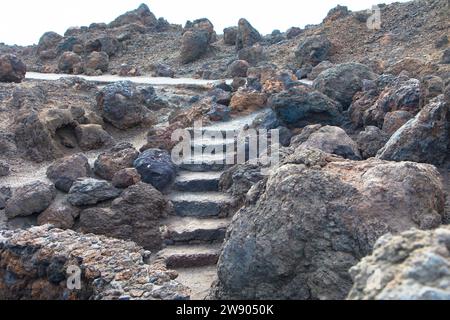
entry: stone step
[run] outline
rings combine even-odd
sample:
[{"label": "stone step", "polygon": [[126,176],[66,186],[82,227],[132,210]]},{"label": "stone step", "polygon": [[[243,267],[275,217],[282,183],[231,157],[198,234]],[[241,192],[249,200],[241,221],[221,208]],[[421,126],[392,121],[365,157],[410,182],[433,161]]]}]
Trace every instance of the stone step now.
[{"label": "stone step", "polygon": [[181,218],[179,217],[174,217],[162,223],[166,228],[165,236],[167,244],[180,243],[202,243],[223,242],[227,229],[231,222],[231,219],[203,219],[188,217]]},{"label": "stone step", "polygon": [[208,150],[212,150],[225,152],[228,149],[235,150],[236,140],[234,139],[213,140],[209,139],[198,139],[196,140],[192,140],[192,150],[196,150],[195,149],[203,151]]},{"label": "stone step", "polygon": [[164,260],[168,268],[174,269],[179,268],[188,268],[208,266],[217,264],[221,250],[221,245],[211,245],[192,245],[186,246],[184,245],[170,246],[162,250],[157,254],[157,258]]},{"label": "stone step", "polygon": [[204,192],[200,193],[182,192],[175,192],[169,195],[169,199],[173,202],[175,213],[177,216],[206,218],[211,217],[217,217],[225,215],[233,203],[233,198],[227,194],[216,192]]},{"label": "stone step", "polygon": [[223,171],[232,166],[225,163],[226,156],[224,152],[223,154],[211,155],[204,155],[198,156],[196,155],[188,159],[184,159],[183,163],[179,167],[180,169],[193,172]]},{"label": "stone step", "polygon": [[212,191],[216,192],[219,191],[219,181],[223,172],[199,172],[181,171],[177,177],[174,185],[175,189],[179,191],[192,192],[207,192]]}]

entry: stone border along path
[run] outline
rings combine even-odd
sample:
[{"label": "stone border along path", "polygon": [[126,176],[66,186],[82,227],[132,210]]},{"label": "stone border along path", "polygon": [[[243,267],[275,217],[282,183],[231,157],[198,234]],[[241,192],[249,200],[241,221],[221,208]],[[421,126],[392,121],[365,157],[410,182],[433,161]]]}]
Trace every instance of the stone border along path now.
[{"label": "stone border along path", "polygon": [[[168,268],[176,270],[180,275],[177,281],[193,290],[193,299],[204,299],[217,275],[216,267],[227,229],[230,224],[234,208],[234,199],[229,195],[223,192],[219,192],[219,180],[227,166],[223,164],[213,164],[207,161],[202,161],[201,164],[190,163],[179,166],[179,172],[172,191],[167,195],[174,206],[175,215],[162,222],[165,235],[166,248],[159,252],[156,258],[164,259]],[[252,122],[259,112],[227,122],[216,123],[208,127],[204,127],[203,132],[220,130],[225,135],[227,131],[239,131]],[[203,145],[214,144],[213,140],[204,139],[193,142],[193,149],[197,143]],[[224,146],[230,141],[224,141]],[[225,155],[221,158],[225,160]]]}]

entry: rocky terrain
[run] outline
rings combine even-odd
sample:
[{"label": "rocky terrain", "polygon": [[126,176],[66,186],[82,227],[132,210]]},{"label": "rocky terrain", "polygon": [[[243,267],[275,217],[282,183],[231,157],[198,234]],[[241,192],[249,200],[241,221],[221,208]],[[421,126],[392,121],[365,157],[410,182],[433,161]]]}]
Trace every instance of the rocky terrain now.
[{"label": "rocky terrain", "polygon": [[[332,9],[321,24],[261,35],[245,18],[221,32],[206,18],[189,21],[180,27],[155,16],[145,4],[109,22],[68,29],[64,36],[47,31],[35,46],[24,47],[0,45],[0,299],[301,299],[449,299],[448,270],[450,264],[447,226],[450,222],[450,5],[445,0],[415,1],[380,6],[381,25],[371,26],[372,12],[352,12],[341,6]],[[239,154],[240,134],[254,131],[267,140],[267,149],[253,154],[248,143]],[[186,149],[204,151],[207,155],[184,156],[181,163],[175,161],[179,131],[183,137],[194,137]],[[78,270],[82,289],[70,289],[67,284],[73,274],[68,270]],[[178,83],[160,82],[158,77],[179,79]],[[279,161],[270,165],[265,160],[272,159],[278,149]],[[200,120],[204,126],[199,132],[192,128]],[[39,72],[32,80],[26,72]],[[274,130],[266,137],[262,130]]]}]

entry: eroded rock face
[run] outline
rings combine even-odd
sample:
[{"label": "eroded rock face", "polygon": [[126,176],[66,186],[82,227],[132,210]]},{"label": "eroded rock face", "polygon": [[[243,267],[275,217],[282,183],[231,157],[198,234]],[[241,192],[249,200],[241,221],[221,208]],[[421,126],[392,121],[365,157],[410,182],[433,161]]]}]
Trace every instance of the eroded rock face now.
[{"label": "eroded rock face", "polygon": [[123,81],[111,84],[102,89],[97,96],[97,104],[102,113],[104,120],[116,127],[123,130],[135,127],[142,124],[151,124],[154,120],[150,111],[147,106],[151,107],[153,104],[155,96],[153,87],[146,87],[138,86],[129,81]]},{"label": "eroded rock face", "polygon": [[395,161],[408,161],[421,162],[435,164],[442,164],[448,155],[449,137],[449,123],[448,119],[449,115],[448,107],[444,100],[444,96],[441,95],[426,106],[421,111],[416,117],[405,124],[392,136],[383,149],[380,150],[377,157],[381,159]]},{"label": "eroded rock face", "polygon": [[[143,300],[162,299],[173,300],[188,299],[190,294],[189,289],[172,280],[177,277],[176,272],[168,271],[162,263],[146,264],[151,252],[146,251],[132,242],[91,235],[84,235],[71,231],[63,231],[46,225],[25,230],[13,231],[1,231],[0,236],[0,299],[39,300],[115,300],[122,299]],[[81,290],[69,290],[67,285],[69,278],[73,273],[68,268],[73,267],[81,271]]]},{"label": "eroded rock face", "polygon": [[387,162],[374,159],[358,162],[349,161],[314,150],[303,149],[295,152],[283,160],[283,164],[269,176],[267,182],[254,186],[248,194],[260,194],[254,201],[249,201],[236,215],[228,232],[218,267],[218,282],[212,290],[212,297],[223,299],[344,299],[353,285],[348,270],[371,251],[377,239],[387,233],[397,233],[416,227],[425,229],[438,227],[443,218],[445,198],[439,174],[433,166],[408,162],[398,163]]},{"label": "eroded rock face", "polygon": [[236,47],[237,51],[238,51],[246,47],[249,47],[253,45],[262,40],[262,38],[259,32],[245,19],[240,19],[238,23],[238,28],[236,40]]},{"label": "eroded rock face", "polygon": [[296,87],[272,96],[267,103],[275,112],[280,120],[290,126],[300,128],[310,124],[318,123],[322,124],[337,125],[341,123],[342,119],[341,108],[340,104],[332,100],[320,92],[312,90],[306,87]]},{"label": "eroded rock face", "polygon": [[73,184],[77,179],[90,176],[91,170],[87,157],[83,154],[75,154],[77,155],[70,156],[60,159],[55,162],[49,167],[47,169],[47,177],[54,183],[56,188],[60,190],[68,193]]},{"label": "eroded rock face", "polygon": [[348,300],[450,300],[450,227],[443,227],[432,231],[409,230],[399,235],[386,235],[378,240],[371,255],[365,258],[356,266],[350,270],[354,285],[348,296]]},{"label": "eroded rock face", "polygon": [[37,181],[18,188],[14,191],[11,198],[7,201],[5,211],[6,216],[10,219],[17,217],[24,217],[40,213],[49,207],[56,195],[56,192],[54,186],[49,184]]},{"label": "eroded rock face", "polygon": [[160,220],[168,214],[168,204],[163,195],[152,186],[144,183],[138,183],[125,190],[120,197],[113,201],[111,208],[92,208],[82,211],[80,215],[80,228],[81,232],[99,234],[122,239],[131,240],[144,247],[151,250],[160,248],[162,243],[162,237],[160,231]]},{"label": "eroded rock face", "polygon": [[357,63],[344,63],[328,69],[322,72],[314,81],[313,87],[317,90],[325,94],[329,97],[341,103],[345,110],[352,104],[353,96],[363,88],[363,80],[375,80],[376,76],[367,66]]},{"label": "eroded rock face", "polygon": [[9,55],[0,55],[0,82],[13,82],[18,83],[22,82],[25,77],[27,69],[25,64],[19,59],[16,56],[8,54]]}]

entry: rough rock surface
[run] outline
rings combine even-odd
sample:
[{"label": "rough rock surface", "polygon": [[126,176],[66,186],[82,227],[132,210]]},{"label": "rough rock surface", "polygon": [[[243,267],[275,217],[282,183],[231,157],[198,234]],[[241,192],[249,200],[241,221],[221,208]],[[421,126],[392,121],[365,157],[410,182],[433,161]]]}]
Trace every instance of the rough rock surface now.
[{"label": "rough rock surface", "polygon": [[112,237],[133,241],[147,249],[160,249],[162,242],[162,237],[160,231],[160,222],[168,213],[169,208],[167,202],[162,194],[150,185],[143,183],[139,183],[125,190],[120,197],[113,201],[111,208],[91,208],[82,211],[80,215],[80,231],[87,233],[91,233],[105,235]]},{"label": "rough rock surface", "polygon": [[409,230],[399,235],[386,235],[378,240],[371,255],[365,258],[356,266],[349,270],[354,282],[353,287],[348,296],[348,300],[450,300],[450,227],[443,227],[432,231]]},{"label": "rough rock surface", "polygon": [[95,179],[91,178],[84,178],[76,181],[72,186],[69,192],[68,201],[71,204],[75,206],[81,206],[94,205],[101,202],[117,198],[120,195],[121,191],[112,186],[109,182]]},{"label": "rough rock surface", "polygon": [[369,126],[359,133],[356,140],[358,147],[360,150],[363,158],[366,159],[376,156],[379,150],[383,148],[389,139],[389,135],[382,131],[377,127],[373,126]]},{"label": "rough rock surface", "polygon": [[94,164],[94,171],[96,175],[103,179],[111,181],[116,173],[123,169],[132,168],[134,162],[137,158],[139,156],[139,152],[134,148],[132,144],[128,143],[120,143],[115,146],[108,151],[103,153],[99,155]]},{"label": "rough rock surface", "polygon": [[449,154],[448,149],[450,141],[449,136],[450,124],[448,107],[444,100],[444,96],[440,96],[431,102],[413,119],[408,122],[402,127],[392,136],[383,149],[380,150],[377,157],[381,159],[393,161],[411,161],[429,163],[438,165],[443,163]]},{"label": "rough rock surface", "polygon": [[140,182],[141,181],[141,177],[137,170],[134,168],[127,168],[119,171],[113,176],[112,183],[114,187],[118,188],[125,189]]},{"label": "rough rock surface", "polygon": [[383,126],[382,128],[384,132],[391,136],[405,124],[410,120],[414,117],[413,116],[410,112],[406,111],[398,110],[400,111],[395,111],[387,113],[384,118]]},{"label": "rough rock surface", "polygon": [[114,140],[110,134],[105,130],[104,130],[102,126],[97,124],[87,124],[83,125],[78,125],[75,129],[75,134],[79,147],[84,151],[96,150],[114,143]]},{"label": "rough rock surface", "polygon": [[353,96],[363,88],[363,80],[375,80],[376,76],[367,66],[357,63],[344,63],[328,69],[321,73],[314,81],[313,87],[317,90],[325,94],[334,100],[339,101],[346,110],[349,107],[353,100]]},{"label": "rough rock surface", "polygon": [[237,27],[228,27],[223,30],[224,36],[224,44],[230,46],[235,46],[237,37],[238,29]]},{"label": "rough rock surface", "polygon": [[234,94],[231,100],[230,105],[232,112],[239,113],[250,113],[261,109],[266,106],[267,100],[267,95],[263,93],[255,91],[250,91],[240,90]]},{"label": "rough rock surface", "polygon": [[330,41],[324,36],[313,36],[315,37],[310,37],[304,41],[296,48],[295,53],[296,60],[300,67],[304,65],[310,65],[315,66],[321,62],[328,59],[332,45]]},{"label": "rough rock surface", "polygon": [[183,64],[187,64],[193,62],[199,58],[206,53],[209,47],[209,34],[202,30],[191,30],[184,33],[182,40],[180,56],[181,61]]},{"label": "rough rock surface", "polygon": [[75,155],[66,157],[55,161],[52,165],[47,168],[47,177],[54,183],[56,188],[60,190],[68,193],[70,189],[75,181],[80,178],[88,177],[91,173],[91,169],[87,157],[83,154],[77,154]]},{"label": "rough rock surface", "polygon": [[268,104],[275,112],[280,120],[293,127],[303,127],[307,125],[317,123],[322,124],[337,125],[341,123],[342,119],[341,108],[340,104],[332,100],[320,92],[302,86],[300,87],[296,87],[272,96],[269,100]]},{"label": "rough rock surface", "polygon": [[64,52],[59,59],[58,68],[60,72],[68,74],[79,74],[83,73],[84,69],[84,65],[81,56],[73,52]]},{"label": "rough rock surface", "polygon": [[[133,243],[124,241],[91,235],[84,235],[71,231],[63,231],[47,225],[22,231],[1,231],[0,236],[0,299],[67,300],[152,300],[156,299],[173,300],[189,299],[190,290],[174,281],[177,276],[175,272],[167,270],[161,263],[147,264],[150,253]],[[81,271],[81,290],[70,290],[67,285],[74,274],[70,267]]]},{"label": "rough rock surface", "polygon": [[238,23],[238,28],[236,40],[236,47],[237,51],[238,51],[246,47],[249,47],[262,40],[262,38],[259,32],[245,19],[240,19]]},{"label": "rough rock surface", "polygon": [[27,70],[26,66],[20,59],[13,55],[0,55],[0,82],[12,82],[19,83],[24,79]]},{"label": "rough rock surface", "polygon": [[228,68],[228,73],[231,78],[240,77],[247,77],[247,71],[250,66],[247,61],[243,60],[237,60],[233,62],[232,62]]},{"label": "rough rock surface", "polygon": [[313,148],[321,150],[327,153],[334,154],[338,155],[346,159],[355,160],[361,160],[361,156],[358,147],[357,143],[348,136],[344,130],[338,127],[329,126],[325,126],[312,133],[308,138],[301,146],[307,148]]},{"label": "rough rock surface", "polygon": [[152,185],[159,190],[163,190],[173,183],[176,176],[176,168],[171,159],[170,154],[166,151],[155,149],[150,149],[145,151],[138,157],[134,163],[134,166],[137,170],[141,176],[143,182],[148,183]]},{"label": "rough rock surface", "polygon": [[353,284],[347,271],[371,251],[377,239],[387,233],[398,233],[417,226],[425,229],[438,227],[443,219],[445,198],[439,174],[433,166],[408,162],[398,163],[387,162],[374,159],[358,162],[345,160],[314,150],[304,149],[285,158],[282,165],[269,176],[266,184],[256,184],[248,194],[260,194],[237,213],[229,229],[218,267],[218,280],[211,293],[212,297],[226,299],[344,299]]},{"label": "rough rock surface", "polygon": [[124,81],[111,84],[102,89],[97,96],[97,104],[102,113],[103,117],[105,121],[120,129],[128,129],[143,124],[151,124],[154,120],[148,107],[152,106],[155,99],[155,95],[153,87],[149,86],[146,87],[138,86],[129,81]]},{"label": "rough rock surface", "polygon": [[56,195],[56,192],[54,186],[38,181],[37,181],[30,184],[17,188],[13,193],[11,198],[6,203],[5,214],[10,219],[17,217],[21,217],[28,216],[42,212],[49,207]]},{"label": "rough rock surface", "polygon": [[70,229],[75,225],[75,219],[79,217],[80,209],[72,206],[65,201],[54,201],[44,212],[40,214],[37,220],[38,225],[50,224],[57,228],[65,230]]}]

